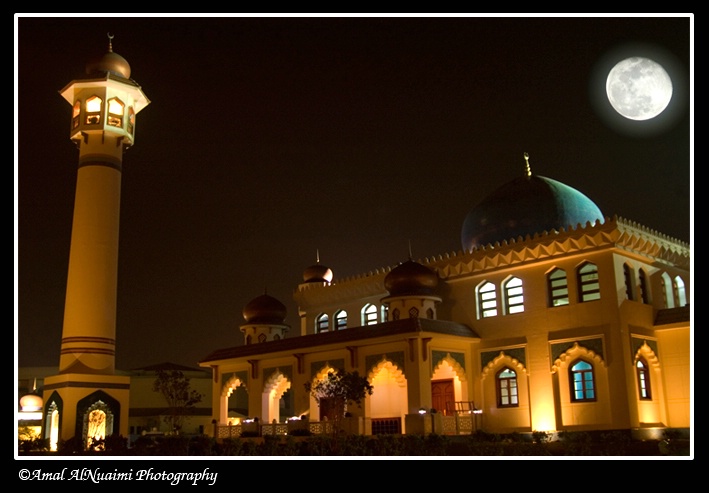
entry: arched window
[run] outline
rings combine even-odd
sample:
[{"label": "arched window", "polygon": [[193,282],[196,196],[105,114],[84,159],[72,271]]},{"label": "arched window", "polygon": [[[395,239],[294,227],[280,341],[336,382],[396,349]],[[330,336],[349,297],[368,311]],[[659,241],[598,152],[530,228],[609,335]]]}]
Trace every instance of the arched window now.
[{"label": "arched window", "polygon": [[329,328],[329,318],[327,314],[322,314],[317,317],[316,322],[316,332],[318,333],[327,332]]},{"label": "arched window", "polygon": [[366,326],[369,325],[373,325],[378,323],[378,310],[376,305],[372,304],[366,304],[362,311],[362,325]]},{"label": "arched window", "polygon": [[497,309],[496,290],[495,285],[490,282],[485,282],[479,286],[477,291],[478,307],[478,318],[483,318],[495,316],[497,315]]},{"label": "arched window", "polygon": [[252,337],[249,333],[249,335],[247,335],[245,339],[245,343],[246,345],[250,345],[252,342]]},{"label": "arched window", "polygon": [[521,278],[513,277],[506,281],[503,285],[504,298],[506,313],[509,314],[519,313],[524,311],[524,307],[523,284]]},{"label": "arched window", "polygon": [[682,307],[687,304],[687,300],[686,295],[685,286],[684,282],[680,276],[676,276],[674,279],[673,285],[678,307]]},{"label": "arched window", "polygon": [[581,302],[585,302],[600,299],[600,289],[597,265],[587,262],[581,266],[578,271],[579,298]]},{"label": "arched window", "polygon": [[569,303],[568,282],[565,269],[556,268],[547,275],[547,281],[549,301],[549,306],[552,307],[566,305],[570,304]]},{"label": "arched window", "polygon": [[267,338],[267,335],[263,333],[261,333],[260,335],[259,333],[258,339],[259,343],[261,343],[266,342]]},{"label": "arched window", "polygon": [[113,98],[108,101],[108,116],[107,123],[112,126],[122,128],[123,124],[123,118],[124,110],[125,106],[123,102],[116,98]]},{"label": "arched window", "polygon": [[628,264],[624,264],[623,269],[625,285],[626,298],[629,300],[634,300],[633,291],[633,279],[634,277],[632,268]]},{"label": "arched window", "polygon": [[434,312],[432,308],[428,308],[426,311],[426,315],[428,319],[434,319]]},{"label": "arched window", "polygon": [[496,376],[497,400],[497,407],[518,407],[519,403],[518,396],[518,391],[517,376],[515,371],[507,367],[505,367],[498,372]]},{"label": "arched window", "polygon": [[650,304],[650,298],[649,285],[647,277],[647,274],[644,269],[639,269],[639,292],[640,290],[639,296],[642,303],[646,304]]},{"label": "arched window", "polygon": [[347,312],[343,310],[339,310],[335,315],[335,330],[341,330],[346,328],[347,326]]},{"label": "arched window", "polygon": [[414,307],[411,307],[409,310],[409,318],[418,318],[419,314],[419,312],[418,308]]},{"label": "arched window", "polygon": [[651,400],[650,374],[648,365],[644,358],[639,358],[636,363],[636,371],[638,383],[639,395],[640,400]]},{"label": "arched window", "polygon": [[103,100],[97,96],[92,96],[86,100],[86,115],[85,124],[90,125],[96,125],[101,123],[101,113],[103,102]]},{"label": "arched window", "polygon": [[578,360],[570,366],[569,373],[569,377],[571,388],[571,401],[573,402],[596,401],[593,365],[583,360]]},{"label": "arched window", "polygon": [[72,114],[72,129],[74,129],[78,127],[80,122],[79,118],[80,116],[81,105],[81,101],[77,100],[74,105],[73,107]]},{"label": "arched window", "polygon": [[132,135],[134,133],[135,119],[135,111],[133,107],[131,105],[128,110],[128,122],[127,129],[128,133]]},{"label": "arched window", "polygon": [[395,308],[392,312],[392,320],[399,320],[400,318],[400,310],[397,308]]},{"label": "arched window", "polygon": [[664,307],[667,308],[674,308],[675,306],[674,300],[673,285],[672,281],[667,273],[663,273],[661,276],[661,284],[663,297]]}]

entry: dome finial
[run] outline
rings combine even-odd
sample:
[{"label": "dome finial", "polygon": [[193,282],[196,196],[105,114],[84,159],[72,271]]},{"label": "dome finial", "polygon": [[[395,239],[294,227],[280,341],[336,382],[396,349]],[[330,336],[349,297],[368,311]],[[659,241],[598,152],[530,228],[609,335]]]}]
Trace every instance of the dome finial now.
[{"label": "dome finial", "polygon": [[316,249],[316,263],[320,264],[319,250],[320,249]]},{"label": "dome finial", "polygon": [[409,258],[409,260],[411,260],[413,259],[412,252],[411,240],[409,238],[408,242]]},{"label": "dome finial", "polygon": [[529,162],[529,154],[526,152],[524,152],[524,158],[526,162],[526,175],[527,177],[531,177],[532,173],[531,172],[531,168]]},{"label": "dome finial", "polygon": [[112,40],[114,37],[115,36],[107,32],[107,34],[109,41],[109,46],[108,51],[111,52],[112,52]]}]

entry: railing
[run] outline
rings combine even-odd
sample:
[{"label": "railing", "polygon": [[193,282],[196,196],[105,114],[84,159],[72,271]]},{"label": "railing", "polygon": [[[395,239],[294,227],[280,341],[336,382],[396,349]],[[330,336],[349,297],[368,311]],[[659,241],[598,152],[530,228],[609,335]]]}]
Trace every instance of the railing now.
[{"label": "railing", "polygon": [[442,416],[443,430],[442,434],[449,435],[465,435],[474,433],[475,429],[475,415],[471,414],[457,414],[450,416]]},{"label": "railing", "polygon": [[[269,435],[274,436],[297,435],[296,430],[307,430],[310,435],[327,435],[333,432],[334,423],[326,421],[293,421],[295,422],[262,424],[258,423],[246,423],[239,425],[216,425],[216,436],[221,439],[228,438],[239,438],[247,431],[249,436],[262,436]],[[451,416],[441,416],[443,428],[439,433],[447,435],[463,435],[475,433],[475,415],[469,414],[456,414]],[[376,418],[371,420],[371,435],[386,434],[402,434],[401,418]]]},{"label": "railing", "polygon": [[402,430],[401,423],[401,418],[377,418],[371,420],[372,426],[372,435],[389,434],[401,434]]}]

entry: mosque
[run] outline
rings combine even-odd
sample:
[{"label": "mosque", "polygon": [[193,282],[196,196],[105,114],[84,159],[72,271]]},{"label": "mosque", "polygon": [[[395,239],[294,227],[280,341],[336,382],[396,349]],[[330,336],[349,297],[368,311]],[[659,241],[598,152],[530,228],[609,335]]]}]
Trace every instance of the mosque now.
[{"label": "mosque", "polygon": [[199,363],[213,372],[212,406],[219,436],[230,436],[240,431],[229,423],[228,410],[246,404],[247,415],[260,417],[270,433],[287,433],[288,418],[306,415],[315,432],[331,411],[306,392],[305,386],[338,369],[363,373],[375,389],[360,407],[349,408],[355,431],[366,434],[439,432],[457,434],[481,430],[492,433],[612,430],[632,430],[637,436],[653,436],[667,428],[690,428],[690,314],[688,305],[690,256],[688,245],[620,217],[605,218],[597,206],[582,193],[555,180],[532,174],[528,159],[525,173],[491,193],[469,212],[462,226],[461,251],[418,260],[410,258],[395,266],[336,281],[331,269],[318,263],[304,270],[303,280],[294,293],[300,317],[299,335],[286,338],[285,306],[265,293],[243,308],[245,345],[215,350]]},{"label": "mosque", "polygon": [[[667,429],[689,430],[692,417],[691,388],[690,245],[621,217],[604,215],[592,200],[579,191],[550,178],[535,175],[525,153],[519,177],[497,188],[470,211],[461,227],[461,250],[426,258],[403,258],[400,264],[341,279],[319,261],[304,270],[302,283],[293,287],[300,327],[287,326],[285,304],[264,292],[243,308],[245,345],[215,349],[198,363],[211,374],[211,426],[207,431],[219,438],[240,436],[254,420],[234,419],[235,411],[259,421],[261,434],[284,434],[304,420],[312,433],[321,433],[340,411],[307,391],[305,387],[340,369],[364,375],[375,390],[360,406],[347,407],[347,429],[354,433],[518,433],[607,430],[630,430],[639,437],[654,436]],[[43,399],[26,399],[34,412],[41,406],[42,436],[53,441],[79,436],[84,440],[116,433],[128,435],[130,376],[114,370],[118,214],[123,151],[134,143],[135,115],[150,102],[130,74],[129,64],[109,47],[108,54],[87,66],[87,78],[71,82],[61,93],[73,109],[70,137],[79,147],[79,164],[59,373],[44,378]]]}]

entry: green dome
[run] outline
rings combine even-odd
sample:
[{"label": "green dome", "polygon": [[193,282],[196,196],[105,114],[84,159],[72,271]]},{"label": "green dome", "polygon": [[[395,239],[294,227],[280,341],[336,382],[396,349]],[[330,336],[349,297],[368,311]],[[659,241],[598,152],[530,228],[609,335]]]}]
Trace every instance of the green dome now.
[{"label": "green dome", "polygon": [[578,225],[585,226],[587,222],[594,224],[598,221],[603,222],[604,216],[596,204],[578,190],[552,179],[533,175],[520,177],[504,185],[483,200],[468,213],[463,224],[461,237],[463,250],[465,251],[495,243],[553,230],[576,228]]}]

